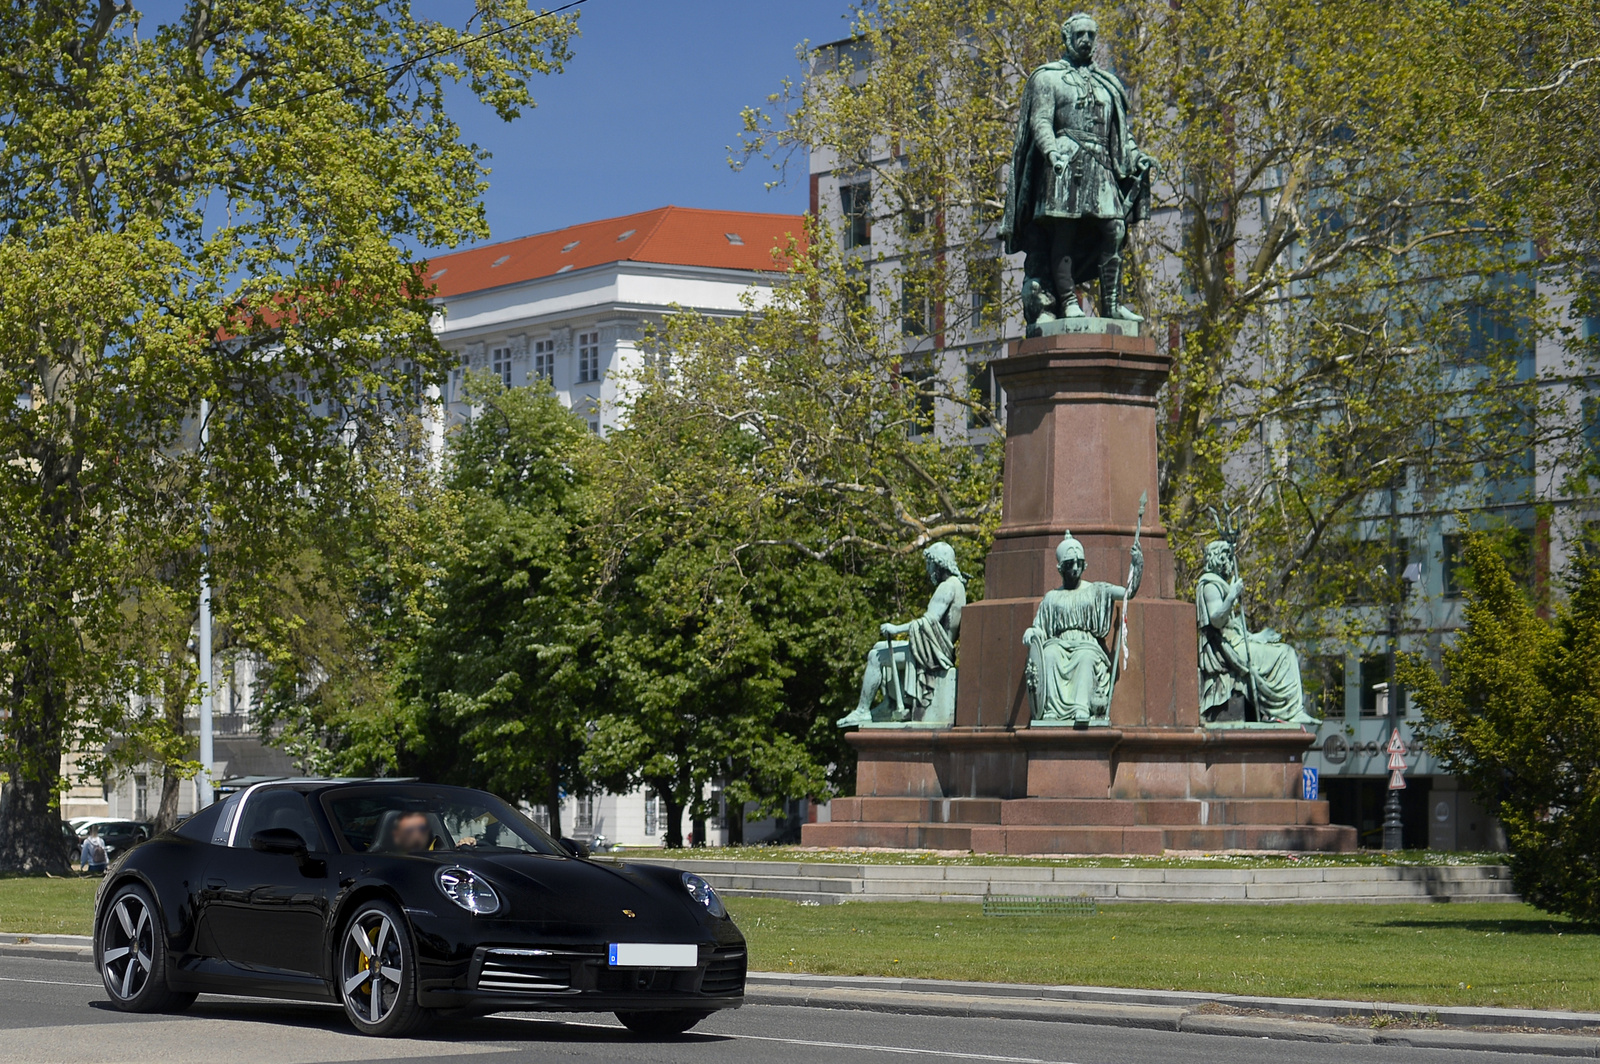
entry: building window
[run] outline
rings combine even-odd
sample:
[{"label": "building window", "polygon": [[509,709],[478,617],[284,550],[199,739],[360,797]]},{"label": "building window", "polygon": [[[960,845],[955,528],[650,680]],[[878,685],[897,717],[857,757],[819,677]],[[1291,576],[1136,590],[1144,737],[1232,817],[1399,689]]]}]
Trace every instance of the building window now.
[{"label": "building window", "polygon": [[1443,539],[1443,552],[1442,567],[1444,596],[1449,599],[1458,599],[1462,597],[1464,589],[1463,572],[1465,561],[1464,555],[1465,537],[1461,535],[1445,535]]},{"label": "building window", "polygon": [[925,337],[930,331],[930,304],[920,284],[908,279],[903,279],[901,303],[902,335],[908,337]]},{"label": "building window", "polygon": [[1388,661],[1386,655],[1367,655],[1360,659],[1360,685],[1359,700],[1360,716],[1369,718],[1377,716],[1378,696],[1376,685],[1386,683],[1388,679]]},{"label": "building window", "polygon": [[1345,714],[1345,658],[1341,655],[1311,657],[1305,679],[1305,684],[1308,708],[1312,715],[1327,719],[1343,718]]},{"label": "building window", "polygon": [[912,423],[909,429],[910,434],[916,436],[929,432],[934,428],[936,374],[930,362],[922,358],[910,359],[901,367],[900,376],[902,383],[912,393]]},{"label": "building window", "polygon": [[510,347],[498,347],[491,350],[491,369],[493,374],[500,379],[502,384],[509,388],[511,384],[511,371],[512,351]]},{"label": "building window", "polygon": [[549,808],[546,804],[538,804],[531,807],[530,816],[534,823],[548,833],[551,828],[551,820]]},{"label": "building window", "polygon": [[870,187],[866,182],[840,186],[840,193],[843,218],[843,237],[845,250],[868,246],[870,242]]},{"label": "building window", "polygon": [[598,435],[601,433],[601,423],[599,418],[592,418],[588,420],[588,427],[591,433]]},{"label": "building window", "polygon": [[1003,264],[998,257],[975,259],[969,265],[969,281],[971,301],[971,329],[991,328],[999,325],[1002,310],[1001,285]]},{"label": "building window", "polygon": [[537,379],[542,379],[553,384],[554,368],[554,349],[555,345],[553,339],[535,340],[534,347],[534,355],[533,376]]},{"label": "building window", "polygon": [[149,786],[148,776],[141,774],[135,776],[134,785],[135,783],[134,820],[145,820],[148,816],[148,808]]},{"label": "building window", "polygon": [[592,797],[577,798],[574,828],[575,837],[592,837],[594,833],[594,801]]},{"label": "building window", "polygon": [[712,812],[709,826],[711,830],[724,831],[727,826],[727,807],[724,792],[720,786],[713,786],[709,801]]},{"label": "building window", "polygon": [[652,791],[647,791],[645,797],[644,834],[648,836],[654,836],[658,833],[659,825],[660,802],[658,796]]},{"label": "building window", "polygon": [[598,380],[600,359],[599,336],[598,331],[579,333],[577,340],[578,359],[577,378],[578,383],[586,383]]},{"label": "building window", "polygon": [[1003,395],[995,377],[991,363],[986,361],[968,364],[969,405],[967,412],[967,428],[972,429],[988,428],[1000,423],[1003,406]]}]

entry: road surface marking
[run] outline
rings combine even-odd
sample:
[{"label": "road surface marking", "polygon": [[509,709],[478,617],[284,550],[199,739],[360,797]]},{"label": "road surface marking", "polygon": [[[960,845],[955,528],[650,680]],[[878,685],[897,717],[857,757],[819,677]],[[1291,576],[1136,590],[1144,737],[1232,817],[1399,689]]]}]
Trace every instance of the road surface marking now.
[{"label": "road surface marking", "polygon": [[0,981],[46,985],[54,985],[101,988],[103,984],[99,983],[86,983],[50,980],[44,980],[7,977],[0,977]]},{"label": "road surface marking", "polygon": [[[992,1062],[999,1064],[1070,1064],[1070,1062],[1050,1060],[1043,1058],[1022,1057],[952,1051],[941,1049],[926,1049],[872,1044],[823,1041],[707,1031],[702,1033],[710,1037],[723,1037],[742,1040],[754,1040],[805,1047],[849,1049],[907,1055],[922,1055],[964,1060]],[[539,1019],[532,1017],[513,1017],[528,1022],[555,1022],[567,1025],[613,1030],[627,1030],[623,1025]]]}]

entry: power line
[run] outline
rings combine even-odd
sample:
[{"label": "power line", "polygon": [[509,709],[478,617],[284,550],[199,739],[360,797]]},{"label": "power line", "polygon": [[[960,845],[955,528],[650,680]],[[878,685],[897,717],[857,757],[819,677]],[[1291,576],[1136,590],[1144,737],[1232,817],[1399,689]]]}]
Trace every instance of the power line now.
[{"label": "power line", "polygon": [[[430,59],[520,28],[539,20],[556,16],[581,6],[589,0],[570,0],[561,6],[547,11],[541,11],[446,46],[441,46],[378,69],[355,79],[355,83],[386,77]],[[125,142],[83,152],[69,161],[79,162],[146,147],[154,143],[167,141],[245,119],[254,113],[269,109],[267,104],[259,104],[141,140]],[[301,93],[293,102],[302,102],[327,94],[345,91],[349,83]],[[54,164],[39,162],[8,172],[7,179],[19,179],[35,171],[55,168]]]}]

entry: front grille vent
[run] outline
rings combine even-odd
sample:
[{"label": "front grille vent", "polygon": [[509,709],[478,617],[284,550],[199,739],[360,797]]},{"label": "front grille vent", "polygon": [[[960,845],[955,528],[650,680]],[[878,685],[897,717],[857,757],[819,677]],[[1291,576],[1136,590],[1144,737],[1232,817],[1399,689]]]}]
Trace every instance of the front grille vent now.
[{"label": "front grille vent", "polygon": [[488,950],[478,978],[478,990],[509,992],[540,992],[570,989],[572,983],[572,967],[570,958],[550,951],[534,950]]},{"label": "front grille vent", "polygon": [[714,954],[708,963],[701,986],[702,993],[720,995],[742,993],[745,984],[747,959],[745,950],[721,951]]}]

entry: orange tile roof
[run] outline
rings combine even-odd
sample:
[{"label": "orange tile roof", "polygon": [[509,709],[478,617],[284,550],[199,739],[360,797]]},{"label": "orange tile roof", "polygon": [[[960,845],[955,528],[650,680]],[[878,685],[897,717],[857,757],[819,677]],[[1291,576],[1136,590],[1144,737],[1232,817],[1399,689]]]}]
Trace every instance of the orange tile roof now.
[{"label": "orange tile roof", "polygon": [[423,274],[441,297],[460,295],[620,261],[630,261],[768,272],[783,269],[787,260],[781,255],[792,235],[804,244],[804,215],[708,210],[668,206],[644,212],[587,223],[430,258]]}]

